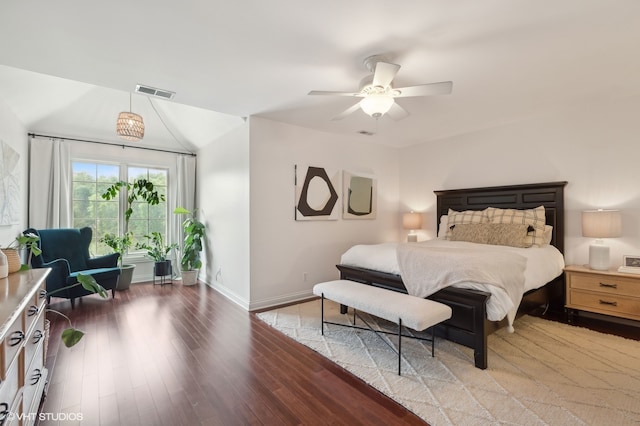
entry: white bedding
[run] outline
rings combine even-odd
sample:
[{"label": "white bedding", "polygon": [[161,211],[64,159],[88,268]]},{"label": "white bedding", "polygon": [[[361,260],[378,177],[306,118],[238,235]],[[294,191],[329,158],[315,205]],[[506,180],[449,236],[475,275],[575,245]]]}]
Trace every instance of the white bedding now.
[{"label": "white bedding", "polygon": [[[529,290],[541,287],[561,274],[564,267],[564,260],[562,255],[555,247],[548,245],[541,247],[519,248],[504,246],[487,245],[458,241],[451,241],[438,239],[417,243],[409,243],[415,247],[452,248],[460,248],[464,251],[480,248],[484,251],[494,253],[509,253],[523,256],[526,260],[522,289],[516,289],[516,296],[509,296],[507,292],[498,286],[482,284],[471,282],[461,282],[453,285],[454,287],[475,289],[490,292],[491,296],[487,303],[487,315],[489,320],[496,321],[508,317],[511,331],[516,311],[523,294]],[[365,268],[398,275],[402,275],[397,255],[399,243],[384,243],[372,245],[356,245],[345,252],[341,258],[341,264]]]}]

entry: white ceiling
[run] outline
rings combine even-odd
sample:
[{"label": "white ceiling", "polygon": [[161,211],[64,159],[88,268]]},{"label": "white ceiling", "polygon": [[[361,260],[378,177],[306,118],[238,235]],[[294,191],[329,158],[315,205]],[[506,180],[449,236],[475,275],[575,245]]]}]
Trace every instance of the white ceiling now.
[{"label": "white ceiling", "polygon": [[[117,141],[114,132],[116,112],[128,109],[128,93],[139,83],[177,92],[172,102],[133,95],[133,110],[144,116],[148,131],[143,142],[191,151],[243,122],[241,118],[253,115],[329,132],[356,135],[361,129],[377,133],[367,140],[394,146],[405,146],[521,120],[543,113],[611,99],[640,95],[640,2],[636,0],[456,0],[381,1],[377,0],[329,0],[312,2],[300,0],[177,1],[157,0],[94,2],[67,0],[33,0],[1,2],[0,10],[0,70],[0,97],[13,109],[30,131],[45,131],[66,136]],[[356,102],[350,98],[306,96],[310,90],[357,91],[359,80],[368,73],[361,61],[373,54],[384,54],[402,66],[394,82],[395,87],[450,80],[454,82],[452,95],[398,100],[412,115],[398,123],[385,116],[377,121],[358,111],[340,122],[329,119]]]}]

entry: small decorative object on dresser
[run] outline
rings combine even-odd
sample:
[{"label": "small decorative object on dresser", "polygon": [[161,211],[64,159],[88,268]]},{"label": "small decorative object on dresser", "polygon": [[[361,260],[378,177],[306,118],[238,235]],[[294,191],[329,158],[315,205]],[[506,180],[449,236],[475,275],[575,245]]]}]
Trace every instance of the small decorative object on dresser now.
[{"label": "small decorative object on dresser", "polygon": [[640,275],[640,255],[623,255],[623,265],[618,268],[618,272],[637,274]]},{"label": "small decorative object on dresser", "polygon": [[565,268],[566,286],[566,301],[565,305],[569,313],[570,322],[579,310],[635,320],[640,320],[640,274],[619,273],[614,270],[596,271],[584,266],[570,265]]}]

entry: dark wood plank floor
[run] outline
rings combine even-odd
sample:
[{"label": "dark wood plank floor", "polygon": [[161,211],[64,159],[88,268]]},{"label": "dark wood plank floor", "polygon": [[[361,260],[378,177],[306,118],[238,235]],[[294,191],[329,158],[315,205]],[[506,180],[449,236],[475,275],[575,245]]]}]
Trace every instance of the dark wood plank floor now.
[{"label": "dark wood plank floor", "polygon": [[[425,425],[416,416],[330,361],[276,331],[205,285],[192,287],[133,284],[130,290],[116,293],[116,300],[103,300],[95,296],[85,297],[72,312],[69,301],[53,298],[50,308],[66,313],[86,335],[78,345],[69,349],[60,344],[59,335],[68,323],[50,311],[46,316],[52,321],[50,342],[46,361],[50,374],[48,393],[41,410],[50,418],[39,425],[70,424],[99,425],[294,425],[359,425]],[[70,419],[82,416],[82,422],[56,421],[56,418]]]}]

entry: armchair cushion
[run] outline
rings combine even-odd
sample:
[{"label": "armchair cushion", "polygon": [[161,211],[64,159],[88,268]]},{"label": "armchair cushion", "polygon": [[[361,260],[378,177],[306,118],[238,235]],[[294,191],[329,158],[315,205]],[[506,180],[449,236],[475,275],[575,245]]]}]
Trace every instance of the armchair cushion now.
[{"label": "armchair cushion", "polygon": [[50,297],[70,298],[73,306],[75,298],[91,294],[80,285],[66,289],[66,287],[77,284],[77,274],[90,275],[102,286],[114,294],[121,268],[117,266],[118,257],[117,253],[91,258],[88,253],[92,238],[92,232],[91,228],[86,227],[78,229],[47,229],[41,230],[29,229],[24,232],[39,235],[38,245],[42,251],[41,255],[32,257],[31,264],[33,268],[52,268],[52,272],[48,276],[46,280],[46,290]]}]

